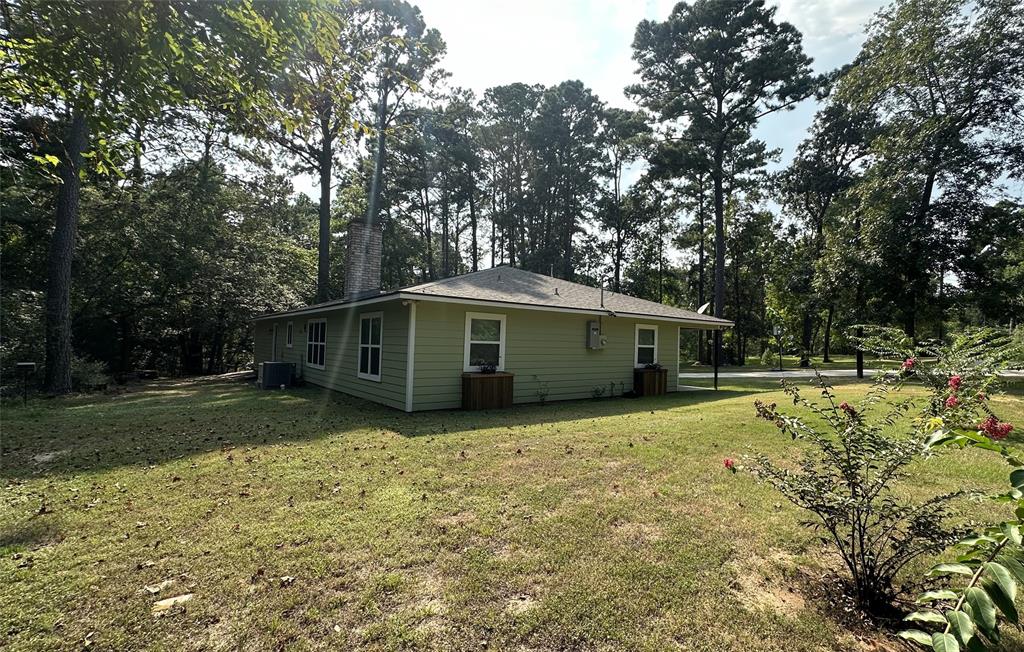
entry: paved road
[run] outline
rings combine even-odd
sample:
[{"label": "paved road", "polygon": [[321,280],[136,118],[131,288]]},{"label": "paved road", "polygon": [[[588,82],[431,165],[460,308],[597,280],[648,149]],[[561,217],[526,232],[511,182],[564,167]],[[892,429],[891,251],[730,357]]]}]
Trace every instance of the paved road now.
[{"label": "paved road", "polygon": [[[762,378],[773,379],[784,378],[809,378],[814,376],[814,369],[789,369],[782,371],[761,370],[749,371],[719,371],[719,379],[730,378],[749,379]],[[856,369],[824,369],[820,371],[824,377],[856,377]],[[711,379],[715,378],[713,372],[685,372],[677,374],[680,380],[690,380]],[[1010,378],[1024,378],[1024,370],[1010,370],[999,374],[1003,377]],[[865,378],[871,378],[877,370],[865,368]]]}]

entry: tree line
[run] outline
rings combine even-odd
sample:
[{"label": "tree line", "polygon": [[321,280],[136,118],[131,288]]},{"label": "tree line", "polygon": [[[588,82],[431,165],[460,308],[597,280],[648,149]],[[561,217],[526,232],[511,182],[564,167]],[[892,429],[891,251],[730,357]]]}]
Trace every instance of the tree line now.
[{"label": "tree line", "polygon": [[[245,364],[252,350],[247,321],[253,314],[342,296],[345,223],[358,216],[384,229],[382,281],[389,288],[507,264],[654,300],[708,310],[737,323],[721,343],[723,360],[739,363],[767,348],[774,326],[782,327],[791,348],[808,355],[845,347],[845,327],[864,322],[898,324],[915,337],[940,337],[962,323],[1018,323],[1024,311],[1024,214],[1018,189],[1024,166],[1024,37],[1019,0],[899,0],[873,17],[860,55],[843,69],[815,75],[798,31],[759,0],[679,2],[667,18],[638,24],[632,49],[640,81],[625,90],[635,107],[612,106],[576,79],[551,86],[517,83],[489,88],[477,97],[442,68],[446,43],[417,8],[401,0],[268,2],[38,2],[2,1],[2,119],[3,368],[19,360],[45,360],[45,385],[54,394],[72,389],[74,370],[96,361],[115,374],[146,367],[174,373],[218,372]],[[754,136],[761,119],[813,98],[819,111],[790,164],[778,170],[779,153]],[[289,179],[298,172],[315,179],[318,200],[295,194]],[[715,345],[700,335],[684,353],[706,363]]]}]

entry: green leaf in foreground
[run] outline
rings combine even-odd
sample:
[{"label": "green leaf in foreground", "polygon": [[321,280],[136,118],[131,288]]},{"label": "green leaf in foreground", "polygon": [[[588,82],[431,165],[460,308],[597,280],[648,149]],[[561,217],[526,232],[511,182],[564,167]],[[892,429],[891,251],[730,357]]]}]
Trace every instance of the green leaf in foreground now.
[{"label": "green leaf in foreground", "polygon": [[982,583],[982,587],[991,600],[1011,623],[1016,624],[1019,622],[1017,611],[1013,601],[1004,591],[1002,587],[995,581],[989,579]]},{"label": "green leaf in foreground", "polygon": [[998,562],[989,562],[985,564],[985,570],[989,577],[996,583],[1011,602],[1015,601],[1016,597],[1016,583],[1008,570]]},{"label": "green leaf in foreground", "polygon": [[973,575],[974,570],[965,564],[955,563],[942,563],[933,567],[926,575],[931,576],[949,574]]},{"label": "green leaf in foreground", "polygon": [[962,611],[955,611],[951,610],[946,613],[947,619],[953,632],[957,638],[964,646],[968,646],[970,641],[975,636],[975,627],[973,621],[967,614]]},{"label": "green leaf in foreground", "polygon": [[932,643],[932,639],[931,635],[923,631],[914,629],[915,630],[904,630],[899,632],[898,636],[907,640],[912,641],[924,646],[931,647]]},{"label": "green leaf in foreground", "polygon": [[949,590],[929,590],[920,595],[916,602],[923,603],[941,600],[956,600],[958,596],[957,596],[956,592]]},{"label": "green leaf in foreground", "polygon": [[905,617],[904,620],[911,621],[933,623],[945,625],[947,621],[945,617],[937,611],[927,610],[914,612]]},{"label": "green leaf in foreground", "polygon": [[959,652],[960,647],[956,639],[953,635],[944,633],[934,633],[930,641],[935,652]]},{"label": "green leaf in foreground", "polygon": [[975,622],[986,632],[993,631],[996,626],[996,608],[986,592],[977,587],[970,587],[965,592],[965,601],[971,608]]}]

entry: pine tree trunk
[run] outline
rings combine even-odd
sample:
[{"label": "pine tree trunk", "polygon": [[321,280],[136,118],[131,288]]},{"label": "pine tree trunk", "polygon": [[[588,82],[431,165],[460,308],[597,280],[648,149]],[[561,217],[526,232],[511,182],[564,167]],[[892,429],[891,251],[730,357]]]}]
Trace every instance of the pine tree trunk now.
[{"label": "pine tree trunk", "polygon": [[322,302],[330,299],[330,251],[331,229],[331,188],[333,153],[329,129],[329,118],[325,117],[321,124],[322,133],[321,148],[319,159],[320,191],[319,210],[318,247],[317,292],[317,301]]},{"label": "pine tree trunk", "polygon": [[833,322],[835,307],[834,303],[830,303],[828,309],[827,317],[825,327],[823,341],[823,362],[826,363],[831,362],[830,356],[831,332]]},{"label": "pine tree trunk", "polygon": [[475,193],[476,191],[475,182],[471,182],[469,197],[469,207],[471,226],[471,245],[472,249],[471,256],[471,271],[474,272],[478,271],[479,261],[478,226],[475,208]]},{"label": "pine tree trunk", "polygon": [[64,142],[64,154],[58,167],[61,183],[57,195],[55,227],[51,239],[48,258],[48,280],[46,298],[46,356],[45,383],[47,392],[56,395],[69,393],[72,389],[71,376],[72,342],[71,336],[70,297],[72,277],[72,266],[76,241],[80,199],[80,179],[79,175],[88,138],[88,127],[84,115],[76,111],[72,117],[67,137]]},{"label": "pine tree trunk", "polygon": [[801,342],[802,354],[800,362],[801,367],[809,366],[806,362],[811,353],[813,342],[813,317],[809,310],[804,313],[802,321],[802,335]]},{"label": "pine tree trunk", "polygon": [[[704,189],[702,181],[699,187],[700,195],[698,213],[699,243],[698,248],[698,265],[699,269],[698,280],[698,309],[706,303],[706,293],[705,288],[706,264],[705,241],[706,229],[704,209]],[[707,364],[711,361],[707,355],[706,336],[704,331],[698,331],[698,361],[703,364]]]},{"label": "pine tree trunk", "polygon": [[[714,187],[715,217],[715,259],[714,282],[714,316],[721,319],[724,315],[725,279],[725,248],[724,223],[723,154],[720,147],[715,154],[715,169],[713,181]],[[722,338],[715,338],[719,343]],[[716,351],[720,358],[720,351]]]},{"label": "pine tree trunk", "polygon": [[386,142],[385,137],[385,124],[387,109],[387,99],[389,94],[388,83],[386,79],[381,82],[379,93],[376,121],[376,142],[374,164],[368,198],[366,220],[367,224],[373,225],[377,218],[379,207],[380,186],[384,168]]},{"label": "pine tree trunk", "polygon": [[914,232],[910,241],[910,259],[912,279],[909,289],[909,295],[904,303],[905,325],[905,332],[912,338],[916,338],[918,296],[923,295],[926,290],[926,274],[924,268],[924,257],[922,239],[926,231],[928,213],[936,176],[935,169],[938,157],[937,153],[932,155],[932,165],[925,179],[914,218]]}]

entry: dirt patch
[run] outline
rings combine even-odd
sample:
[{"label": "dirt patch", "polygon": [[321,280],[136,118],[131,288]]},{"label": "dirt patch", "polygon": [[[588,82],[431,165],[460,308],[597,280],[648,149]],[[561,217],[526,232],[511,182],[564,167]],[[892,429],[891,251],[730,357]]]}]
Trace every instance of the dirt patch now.
[{"label": "dirt patch", "polygon": [[735,574],[734,591],[738,600],[750,610],[765,609],[790,617],[795,617],[807,607],[807,601],[801,593],[799,584],[787,577],[786,570],[793,567],[793,557],[787,553],[776,551],[768,559],[754,558],[729,564]]},{"label": "dirt patch", "polygon": [[628,543],[641,545],[656,542],[662,539],[664,535],[663,529],[656,525],[647,523],[627,522],[613,525],[613,531],[616,537]]},{"label": "dirt patch", "polygon": [[448,527],[454,527],[463,526],[476,521],[477,517],[476,514],[470,511],[460,511],[455,513],[438,518],[436,522],[440,525]]},{"label": "dirt patch", "polygon": [[532,609],[537,605],[537,601],[527,594],[517,594],[507,601],[505,611],[513,615],[517,615],[522,614]]},{"label": "dirt patch", "polygon": [[63,449],[61,450],[49,451],[37,454],[31,457],[32,462],[38,465],[46,464],[51,462],[59,457],[69,453],[68,449]]}]

